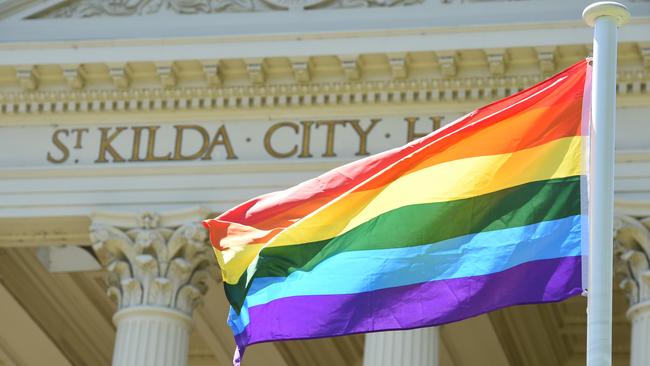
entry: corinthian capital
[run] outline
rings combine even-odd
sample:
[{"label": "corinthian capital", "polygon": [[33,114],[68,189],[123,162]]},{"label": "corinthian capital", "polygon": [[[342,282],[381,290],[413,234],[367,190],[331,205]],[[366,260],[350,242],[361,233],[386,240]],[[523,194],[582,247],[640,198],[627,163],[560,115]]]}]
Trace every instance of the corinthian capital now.
[{"label": "corinthian capital", "polygon": [[615,269],[617,273],[623,276],[620,286],[625,290],[632,306],[650,301],[650,264],[648,257],[650,254],[650,217],[640,218],[636,218],[628,216],[617,216],[614,221]]},{"label": "corinthian capital", "polygon": [[176,217],[167,218],[163,215],[147,212],[136,215],[98,213],[94,215],[90,231],[94,250],[103,266],[108,270],[109,295],[117,300],[118,310],[141,305],[157,306],[173,309],[189,315],[207,288],[206,283],[211,254],[205,229],[201,226],[200,221],[204,216],[201,211],[192,211],[188,216],[186,211],[183,216],[190,219],[184,222]]}]

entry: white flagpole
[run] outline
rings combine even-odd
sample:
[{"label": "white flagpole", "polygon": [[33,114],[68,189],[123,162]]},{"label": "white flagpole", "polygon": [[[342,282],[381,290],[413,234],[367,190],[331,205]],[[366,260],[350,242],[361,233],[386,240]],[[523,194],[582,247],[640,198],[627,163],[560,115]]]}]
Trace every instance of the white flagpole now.
[{"label": "white flagpole", "polygon": [[591,115],[591,141],[589,234],[590,238],[588,282],[587,331],[587,366],[611,366],[612,332],[613,232],[614,149],[616,99],[617,27],[625,23],[630,18],[630,13],[624,5],[614,2],[598,2],[588,6],[583,13],[583,18],[587,24],[594,27]]}]

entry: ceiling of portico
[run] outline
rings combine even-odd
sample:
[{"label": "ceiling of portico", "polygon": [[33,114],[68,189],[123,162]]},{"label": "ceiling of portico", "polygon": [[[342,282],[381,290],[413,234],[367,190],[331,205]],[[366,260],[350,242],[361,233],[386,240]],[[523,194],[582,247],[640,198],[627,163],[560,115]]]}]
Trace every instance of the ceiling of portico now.
[{"label": "ceiling of portico", "polygon": [[[72,365],[110,365],[115,332],[111,319],[116,307],[106,294],[105,273],[101,271],[69,273],[49,273],[36,258],[36,250],[28,248],[1,248],[0,253],[0,282],[54,346]],[[584,365],[586,328],[585,298],[577,297],[554,304],[518,306],[494,312],[489,315],[442,326],[441,366],[474,366],[487,360],[494,366],[571,366]],[[262,344],[253,346],[247,351],[246,360],[249,365],[284,366],[310,365],[315,366],[361,366],[363,354],[363,335],[355,336]],[[194,326],[190,341],[189,366],[229,365],[234,345],[230,331],[226,324],[227,303],[218,282],[211,279],[208,292],[194,315]],[[617,290],[614,296],[614,366],[629,365],[629,341],[630,327],[624,316],[627,304],[622,292]],[[6,345],[0,344],[0,357],[3,353],[21,356]]]},{"label": "ceiling of portico", "polygon": [[[573,366],[584,365],[586,356],[586,306],[587,302],[585,297],[575,297],[562,302],[540,305],[527,305],[508,308],[493,312],[489,316],[507,353],[511,365],[542,366],[552,365]],[[629,304],[622,290],[615,288],[614,292],[613,325],[613,356],[612,360],[614,366],[624,366],[629,365],[630,340],[630,325],[625,316]]]}]

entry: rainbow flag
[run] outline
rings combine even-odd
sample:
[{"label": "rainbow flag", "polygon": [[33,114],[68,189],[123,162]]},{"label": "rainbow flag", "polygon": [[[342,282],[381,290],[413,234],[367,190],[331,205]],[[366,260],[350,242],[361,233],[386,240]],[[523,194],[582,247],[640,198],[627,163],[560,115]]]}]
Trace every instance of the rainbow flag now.
[{"label": "rainbow flag", "polygon": [[582,248],[586,243],[586,154],[590,67],[586,59],[553,77],[515,95],[476,110],[453,123],[407,145],[342,166],[289,189],[255,198],[205,222],[219,262],[231,310],[228,318],[241,356],[245,347],[259,342],[326,337],[357,333],[434,326],[463,319],[511,305],[559,301],[582,292]]}]

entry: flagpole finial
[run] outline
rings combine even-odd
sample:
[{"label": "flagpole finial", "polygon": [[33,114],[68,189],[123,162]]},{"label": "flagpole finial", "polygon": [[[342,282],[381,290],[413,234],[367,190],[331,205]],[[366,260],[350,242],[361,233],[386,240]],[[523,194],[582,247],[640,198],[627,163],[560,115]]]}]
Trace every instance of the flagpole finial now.
[{"label": "flagpole finial", "polygon": [[584,10],[582,16],[584,20],[589,26],[594,27],[596,19],[602,16],[610,16],[615,18],[618,26],[626,24],[630,17],[630,13],[627,7],[620,3],[612,1],[601,1],[603,2],[598,2],[588,5]]}]

